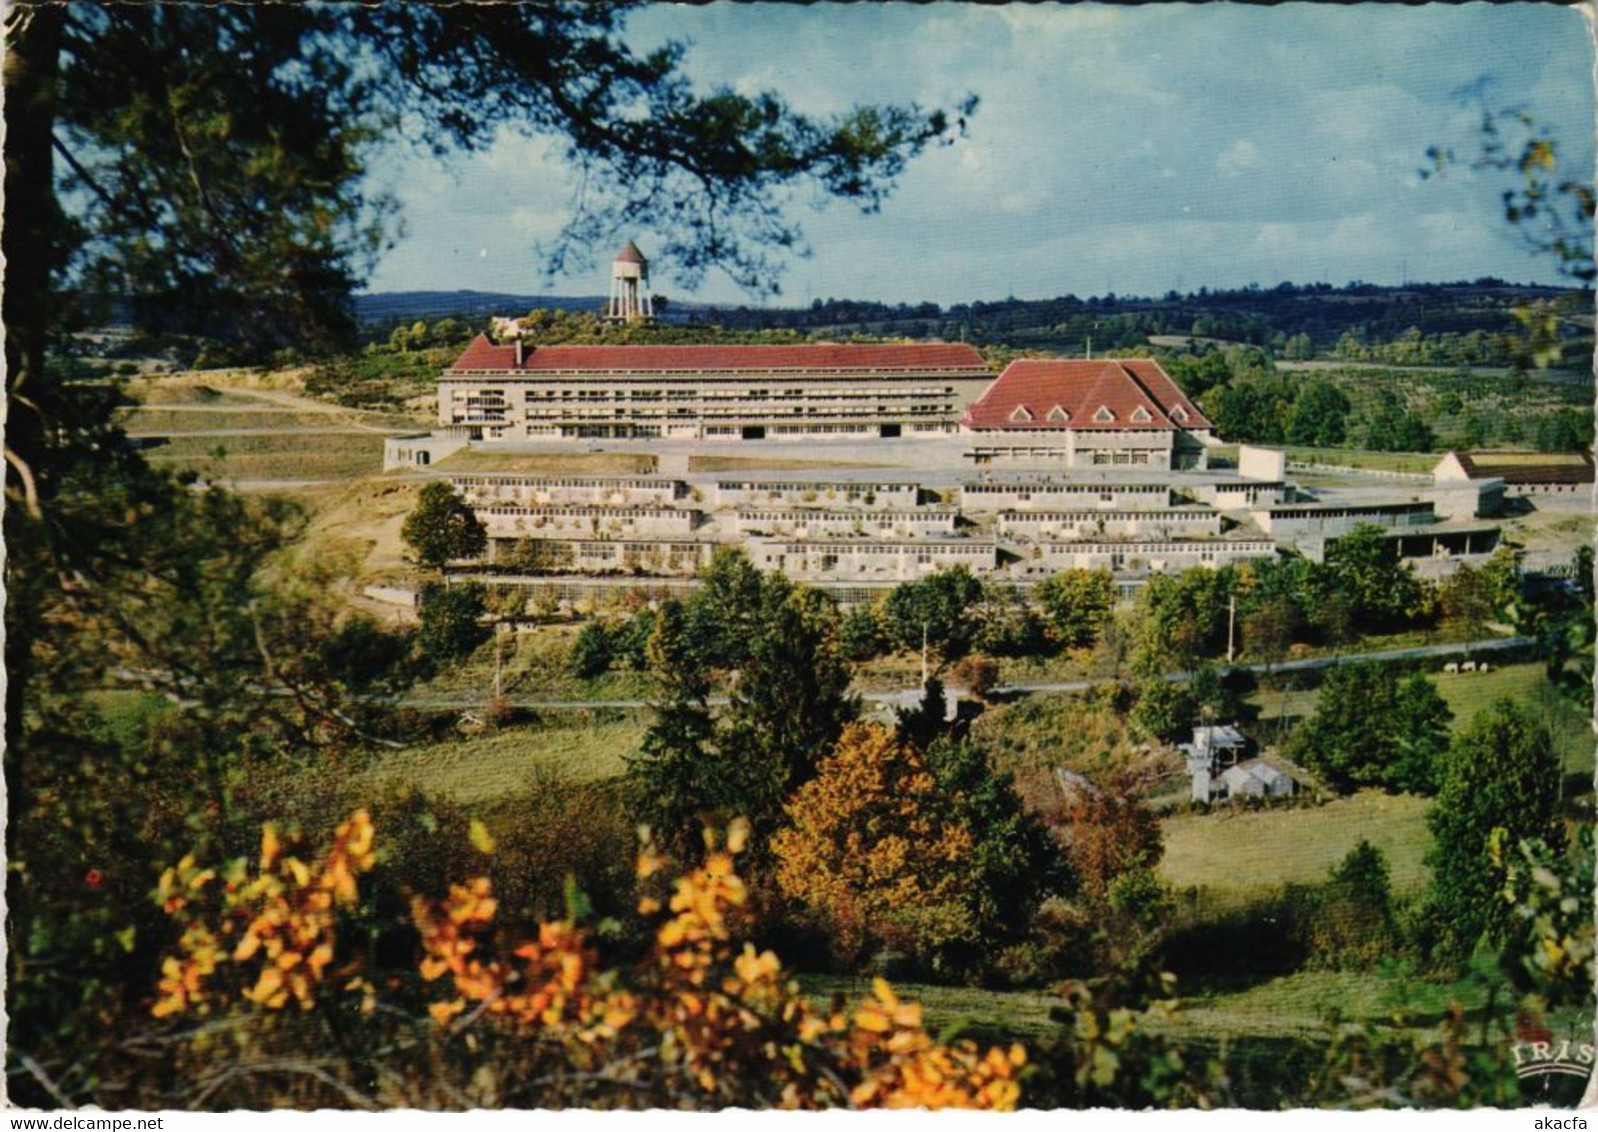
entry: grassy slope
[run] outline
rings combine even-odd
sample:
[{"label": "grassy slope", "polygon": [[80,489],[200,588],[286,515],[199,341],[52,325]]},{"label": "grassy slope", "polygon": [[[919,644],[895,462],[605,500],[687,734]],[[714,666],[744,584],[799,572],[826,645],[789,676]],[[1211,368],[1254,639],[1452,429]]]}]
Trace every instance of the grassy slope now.
[{"label": "grassy slope", "polygon": [[1423,817],[1431,801],[1422,797],[1364,791],[1317,807],[1173,815],[1162,822],[1166,850],[1159,870],[1165,879],[1179,889],[1199,887],[1220,898],[1241,900],[1287,883],[1321,881],[1360,839],[1367,839],[1386,853],[1396,891],[1415,891],[1427,878],[1423,857],[1430,838]]},{"label": "grassy slope", "polygon": [[[573,676],[565,669],[569,647],[581,628],[576,625],[556,625],[505,637],[500,658],[502,691],[506,697],[589,700],[647,699],[656,692],[656,684],[648,674],[619,667],[602,676],[586,681]],[[495,665],[495,645],[491,642],[480,647],[473,656],[416,689],[418,695],[486,697],[491,687]]]},{"label": "grassy slope", "polygon": [[382,755],[366,775],[374,791],[392,791],[408,787],[466,804],[492,802],[515,796],[541,777],[590,781],[614,776],[624,770],[624,756],[637,751],[647,724],[643,716],[614,713],[582,713],[440,743],[413,747]]},{"label": "grassy slope", "polygon": [[[1479,982],[1427,983],[1399,971],[1299,972],[1238,989],[1190,992],[1175,1017],[1167,1022],[1151,1021],[1150,1028],[1178,1039],[1216,1041],[1246,1036],[1324,1038],[1334,1018],[1346,1023],[1389,1022],[1399,1014],[1426,1028],[1437,1024],[1452,1002],[1477,1010],[1485,1003],[1485,991]],[[1048,1012],[1061,1000],[1048,992],[995,990],[894,982],[895,993],[922,1004],[929,1027],[935,1032],[954,1025],[1010,1035],[1024,1040],[1057,1032]],[[818,998],[838,993],[852,1000],[870,991],[870,980],[864,977],[804,974],[800,982],[806,992]]]},{"label": "grassy slope", "polygon": [[[378,474],[382,469],[382,437],[375,435],[355,434],[347,435],[311,435],[266,437],[182,438],[145,453],[153,466],[196,471],[209,478],[227,480],[286,480],[351,479]],[[260,440],[268,441],[263,448],[254,446]]]},{"label": "grassy slope", "polygon": [[645,453],[636,454],[611,452],[531,453],[495,452],[476,450],[463,450],[439,461],[434,466],[439,470],[457,473],[480,472],[581,474],[586,475],[628,475],[653,473],[658,466],[658,457]]},{"label": "grassy slope", "polygon": [[176,409],[140,408],[124,414],[120,419],[121,426],[131,435],[153,435],[162,436],[221,430],[245,430],[269,432],[291,429],[329,429],[349,427],[346,420],[328,414],[296,411],[277,406],[243,406],[231,403],[225,408]]}]

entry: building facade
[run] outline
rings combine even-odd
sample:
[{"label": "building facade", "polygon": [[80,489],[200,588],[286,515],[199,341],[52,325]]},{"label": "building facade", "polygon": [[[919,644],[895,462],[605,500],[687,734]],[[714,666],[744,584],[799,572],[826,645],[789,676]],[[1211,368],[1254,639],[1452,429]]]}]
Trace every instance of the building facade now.
[{"label": "building facade", "polygon": [[620,346],[495,344],[480,335],[439,380],[439,423],[443,428],[466,428],[474,440],[491,442],[537,439],[855,439],[957,434],[964,409],[994,380],[991,373],[971,346],[938,344],[878,345],[830,344],[721,346]]},{"label": "building facade", "polygon": [[1213,426],[1153,359],[1022,359],[1011,363],[965,414],[963,425],[972,436],[970,456],[977,463],[1050,460],[1071,468],[1113,468],[1194,469],[1206,466],[1205,448],[1213,439]]}]

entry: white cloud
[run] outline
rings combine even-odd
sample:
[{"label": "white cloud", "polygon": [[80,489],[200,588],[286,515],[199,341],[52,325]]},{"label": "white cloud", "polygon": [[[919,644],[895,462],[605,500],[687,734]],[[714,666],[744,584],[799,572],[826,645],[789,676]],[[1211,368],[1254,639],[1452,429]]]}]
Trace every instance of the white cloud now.
[{"label": "white cloud", "polygon": [[1238,176],[1258,168],[1264,163],[1256,144],[1245,138],[1236,141],[1218,156],[1215,163],[1216,170],[1226,176]]},{"label": "white cloud", "polygon": [[[686,66],[697,84],[777,91],[806,113],[822,115],[862,101],[949,105],[969,91],[983,99],[965,142],[927,150],[909,166],[879,215],[864,217],[844,202],[797,212],[816,257],[792,264],[785,293],[951,302],[1000,295],[1152,291],[1258,281],[1388,277],[1406,257],[1412,277],[1533,276],[1527,260],[1503,235],[1494,186],[1465,175],[1423,182],[1415,176],[1428,144],[1452,144],[1468,154],[1476,143],[1477,111],[1449,94],[1484,73],[1500,75],[1503,95],[1533,100],[1580,162],[1592,153],[1591,48],[1569,13],[1536,7],[1434,6],[1411,9],[1213,6],[718,5],[646,7],[631,18],[629,40],[643,51],[670,37],[692,39]],[[384,261],[375,286],[541,287],[531,249],[564,222],[575,184],[557,143],[510,137],[462,164],[459,178],[410,158],[386,168],[404,201],[410,237]],[[559,284],[573,294],[603,288],[603,261],[591,273]],[[714,278],[699,297],[739,300],[740,294]]]}]

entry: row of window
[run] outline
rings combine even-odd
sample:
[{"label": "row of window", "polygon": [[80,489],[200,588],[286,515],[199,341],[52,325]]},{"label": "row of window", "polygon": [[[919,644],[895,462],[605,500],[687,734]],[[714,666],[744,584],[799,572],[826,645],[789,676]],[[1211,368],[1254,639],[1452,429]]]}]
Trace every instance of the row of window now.
[{"label": "row of window", "polygon": [[[852,391],[827,388],[804,390],[724,390],[708,391],[697,389],[670,390],[607,388],[528,389],[523,392],[524,403],[565,400],[647,402],[674,401],[721,402],[745,400],[760,401],[775,399],[826,399],[844,401],[867,401],[916,397],[953,398],[957,391],[951,387],[889,387]],[[468,404],[484,399],[504,401],[505,391],[494,390],[481,393],[466,393],[465,398]]]}]

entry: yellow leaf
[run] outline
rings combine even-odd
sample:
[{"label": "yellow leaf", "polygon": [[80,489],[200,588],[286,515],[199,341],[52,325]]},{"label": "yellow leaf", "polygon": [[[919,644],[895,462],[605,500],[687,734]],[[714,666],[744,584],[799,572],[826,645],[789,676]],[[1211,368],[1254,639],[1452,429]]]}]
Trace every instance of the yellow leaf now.
[{"label": "yellow leaf", "polygon": [[486,855],[490,855],[495,851],[496,843],[486,826],[481,820],[473,818],[470,823],[469,830],[469,837],[474,847],[480,852]]},{"label": "yellow leaf", "polygon": [[433,1003],[429,1008],[429,1013],[436,1023],[442,1026],[447,1024],[450,1019],[464,1010],[464,1002],[458,999],[447,1002]]},{"label": "yellow leaf", "polygon": [[263,872],[271,868],[276,862],[280,849],[280,843],[275,826],[269,823],[263,826],[260,867]]}]

